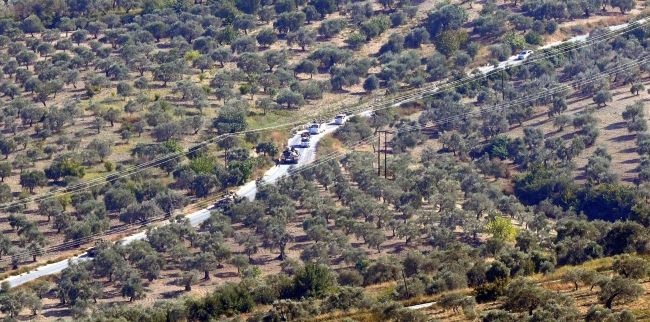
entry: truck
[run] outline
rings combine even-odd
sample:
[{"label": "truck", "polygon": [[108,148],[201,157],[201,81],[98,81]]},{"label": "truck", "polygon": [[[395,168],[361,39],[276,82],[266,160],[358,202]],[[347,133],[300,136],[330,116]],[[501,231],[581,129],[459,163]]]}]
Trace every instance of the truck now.
[{"label": "truck", "polygon": [[287,147],[282,153],[278,161],[278,164],[297,164],[299,159],[300,154],[299,153],[296,149],[292,147],[291,148]]}]

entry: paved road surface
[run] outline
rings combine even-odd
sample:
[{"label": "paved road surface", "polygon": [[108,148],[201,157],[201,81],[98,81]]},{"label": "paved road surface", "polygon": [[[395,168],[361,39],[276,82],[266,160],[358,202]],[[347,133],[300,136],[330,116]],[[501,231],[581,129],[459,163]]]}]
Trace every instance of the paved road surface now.
[{"label": "paved road surface", "polygon": [[[497,66],[491,65],[477,68],[481,73],[485,74],[493,70],[498,69],[503,69],[510,66],[514,66],[522,64],[525,60],[518,60],[516,55],[510,57],[505,61],[500,62]],[[538,48],[538,50],[541,50],[561,45],[567,43],[583,42],[589,39],[589,33],[584,35],[578,35],[566,40],[549,43],[545,45]],[[610,31],[617,31],[628,27],[631,25],[628,23],[612,26],[606,28]],[[637,23],[641,24],[647,22],[649,18],[637,19]]]},{"label": "paved road surface", "polygon": [[[293,165],[283,164],[274,166],[266,172],[262,179],[263,183],[274,183],[279,179],[288,174],[291,168],[311,163],[315,160],[316,154],[316,146],[318,141],[326,135],[335,131],[338,126],[332,123],[328,123],[324,124],[321,124],[321,133],[317,135],[311,135],[310,146],[309,148],[300,148],[299,145],[301,139],[300,134],[306,130],[299,131],[287,141],[287,146],[293,146],[299,151],[300,155],[299,160],[297,165]],[[248,198],[249,200],[253,200],[257,191],[256,183],[252,181],[241,187],[236,193],[238,196]]]},{"label": "paved road surface", "polygon": [[[327,134],[332,133],[337,127],[336,125],[329,123],[321,125],[322,131],[320,134],[311,136],[311,143],[309,148],[298,148],[300,155],[299,161],[297,165],[278,165],[274,166],[265,173],[263,180],[266,183],[274,183],[279,179],[287,174],[290,168],[307,164],[313,162],[316,156],[316,143]],[[18,286],[42,277],[59,273],[68,267],[69,263],[81,261],[92,260],[86,252],[84,254],[54,263],[41,266],[31,271],[18,275],[9,277],[1,282],[9,282],[11,287]],[[185,216],[194,227],[199,225],[210,217],[211,207],[191,213]],[[236,192],[238,196],[250,199],[254,199],[257,189],[255,180],[244,185]],[[137,240],[142,240],[146,238],[146,232],[143,231],[123,238],[119,242],[123,244],[128,244]],[[288,140],[289,146],[297,146],[300,142],[300,131]],[[167,221],[161,223],[163,226]]]},{"label": "paved road surface", "polygon": [[[299,148],[300,156],[298,165],[277,165],[268,170],[262,179],[266,183],[274,183],[280,178],[286,175],[291,167],[303,165],[313,162],[315,158],[315,153],[316,143],[325,135],[333,132],[337,126],[333,124],[322,124],[323,131],[320,134],[312,136],[310,147],[305,149]],[[69,261],[73,262],[92,259],[84,254],[72,258],[54,263],[41,266],[29,272],[7,278],[1,282],[9,282],[11,287],[18,286],[41,277],[59,273],[68,266]],[[484,74],[495,69],[502,69],[508,66],[513,66],[521,64],[524,60],[517,60],[517,56],[511,56],[508,60],[501,62],[496,66],[487,66],[478,68],[479,71]],[[209,218],[211,207],[186,215],[192,225],[196,226]],[[244,185],[236,192],[238,196],[250,199],[254,199],[257,189],[255,181],[251,181]],[[580,35],[567,40],[548,44],[539,48],[542,49],[557,46],[563,43],[583,41],[587,40],[589,35]],[[146,237],[145,232],[142,232],[123,238],[120,242],[127,244],[136,240],[141,240]],[[300,141],[300,131],[287,141],[289,145],[297,145]],[[607,28],[614,31],[625,28],[629,25],[627,23]],[[363,116],[368,116],[372,113],[367,111],[359,114]],[[638,21],[640,24],[646,22],[647,18]],[[394,106],[399,106],[405,102],[394,103]],[[409,101],[419,98],[415,97],[405,101]]]}]

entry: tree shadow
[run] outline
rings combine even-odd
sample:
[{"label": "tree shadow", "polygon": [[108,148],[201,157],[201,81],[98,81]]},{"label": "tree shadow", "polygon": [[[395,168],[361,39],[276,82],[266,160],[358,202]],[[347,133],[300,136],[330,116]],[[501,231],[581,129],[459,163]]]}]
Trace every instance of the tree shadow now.
[{"label": "tree shadow", "polygon": [[297,243],[288,248],[290,250],[297,250],[301,251],[305,249],[305,248],[312,243],[309,242],[306,242],[302,243]]},{"label": "tree shadow", "polygon": [[[635,147],[631,147],[629,148],[623,149],[617,152],[627,154],[633,153],[635,153],[637,152],[637,148]],[[637,160],[639,159],[634,159]]]},{"label": "tree shadow", "polygon": [[613,130],[622,129],[627,127],[627,122],[623,121],[619,122],[613,123],[605,127],[605,130]]},{"label": "tree shadow", "polygon": [[[629,99],[634,97],[638,97],[640,96],[639,94],[635,95],[634,94],[630,94],[630,95],[625,96],[617,99],[616,101],[619,101]],[[623,94],[623,92],[619,92],[621,93],[617,93],[619,94]]]},{"label": "tree shadow", "polygon": [[259,256],[258,258],[254,259],[254,264],[257,265],[265,265],[278,259],[276,255],[270,254],[266,254],[268,255]]},{"label": "tree shadow", "polygon": [[635,184],[636,182],[636,178],[624,178],[622,179],[621,180],[621,181],[630,183]]},{"label": "tree shadow", "polygon": [[[628,159],[621,162],[621,164],[636,164],[640,163],[640,159],[638,158],[634,158],[632,159]],[[626,152],[621,152],[626,150],[622,150],[622,151],[619,151],[619,153],[624,153]]]},{"label": "tree shadow", "polygon": [[184,294],[186,292],[183,290],[175,290],[173,291],[169,291],[161,293],[161,297],[164,299],[168,299],[177,298]]},{"label": "tree shadow", "polygon": [[620,135],[620,136],[609,139],[608,141],[617,142],[622,142],[629,141],[635,139],[636,135],[637,134],[629,134],[627,135]]},{"label": "tree shadow", "polygon": [[536,127],[544,125],[551,122],[552,119],[550,118],[545,118],[529,125],[529,126]]},{"label": "tree shadow", "polygon": [[212,275],[219,278],[234,278],[240,276],[235,272],[219,272]]},{"label": "tree shadow", "polygon": [[57,304],[57,305],[52,307],[48,307],[48,304],[43,307],[45,311],[41,314],[46,318],[51,319],[65,318],[64,317],[70,316],[71,312],[69,308],[64,306],[61,306]]},{"label": "tree shadow", "polygon": [[567,133],[561,136],[560,138],[563,140],[568,141],[573,139],[578,133],[578,131],[574,131],[574,132]]}]

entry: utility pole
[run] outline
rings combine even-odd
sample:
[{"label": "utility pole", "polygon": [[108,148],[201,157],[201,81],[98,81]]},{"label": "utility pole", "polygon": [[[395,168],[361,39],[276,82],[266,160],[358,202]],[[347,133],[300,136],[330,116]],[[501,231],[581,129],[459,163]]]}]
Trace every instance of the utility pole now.
[{"label": "utility pole", "polygon": [[381,135],[380,131],[378,135],[377,154],[377,168],[378,166],[377,175],[380,176],[381,176],[381,139]]},{"label": "utility pole", "polygon": [[378,155],[377,159],[378,163],[378,173],[377,171],[378,176],[381,176],[381,158],[380,160],[381,152],[381,138],[380,140],[382,133],[384,136],[384,144],[383,148],[384,158],[384,177],[387,178],[387,152],[388,154],[387,145],[387,134],[391,134],[394,133],[389,131],[383,130],[377,130],[379,142],[378,143],[378,149],[377,151]]},{"label": "utility pole", "polygon": [[505,90],[504,77],[505,69],[500,73],[501,77],[502,93],[502,99],[505,103]]},{"label": "utility pole", "polygon": [[407,295],[408,293],[409,295],[407,282],[406,280],[406,276],[403,267],[401,271],[404,285]]},{"label": "utility pole", "polygon": [[386,141],[388,141],[386,138],[386,131],[384,131],[384,177],[385,179],[388,175],[388,173],[386,165],[386,160],[388,160],[388,158],[386,155],[387,152],[385,151],[389,151],[386,148]]}]

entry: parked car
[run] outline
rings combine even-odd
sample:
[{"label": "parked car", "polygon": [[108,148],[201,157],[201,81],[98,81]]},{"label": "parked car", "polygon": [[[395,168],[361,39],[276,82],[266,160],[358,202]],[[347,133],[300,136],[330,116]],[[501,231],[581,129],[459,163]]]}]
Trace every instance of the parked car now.
[{"label": "parked car", "polygon": [[532,50],[523,50],[525,51],[521,51],[517,56],[517,60],[524,60],[528,58],[533,52]]}]

